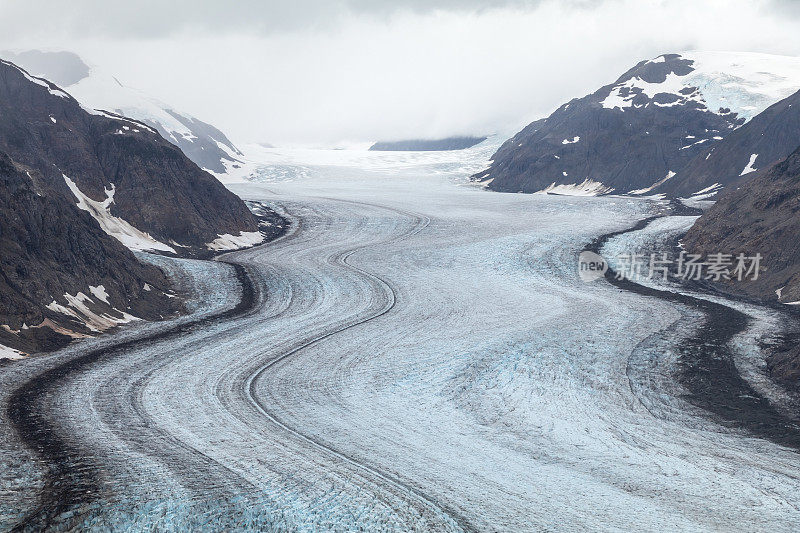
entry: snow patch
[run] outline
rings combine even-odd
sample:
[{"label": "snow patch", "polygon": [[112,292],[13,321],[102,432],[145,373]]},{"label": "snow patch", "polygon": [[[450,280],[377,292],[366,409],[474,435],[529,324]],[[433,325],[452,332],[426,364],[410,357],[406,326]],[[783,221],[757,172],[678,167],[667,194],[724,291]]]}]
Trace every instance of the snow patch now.
[{"label": "snow patch", "polygon": [[739,176],[743,176],[756,171],[757,169],[753,167],[754,164],[759,154],[751,154],[749,161],[747,165],[742,171]]},{"label": "snow patch", "polygon": [[245,247],[253,246],[262,242],[263,238],[262,234],[258,231],[252,232],[242,232],[237,236],[229,234],[220,234],[217,239],[205,245],[210,250],[220,251],[223,250],[233,250]]},{"label": "snow patch", "polygon": [[551,194],[573,196],[596,196],[612,192],[614,189],[603,184],[603,183],[588,178],[579,184],[557,184],[554,182],[548,187],[537,192],[536,194]]},{"label": "snow patch", "polygon": [[54,312],[75,318],[82,323],[93,332],[101,332],[115,326],[137,320],[137,318],[129,314],[113,308],[114,312],[122,316],[120,317],[115,317],[105,313],[99,315],[88,308],[87,303],[95,303],[92,299],[81,291],[73,295],[65,292],[64,297],[67,302],[66,306],[60,304],[55,300],[45,307]]},{"label": "snow patch", "polygon": [[712,197],[716,195],[723,187],[720,183],[715,183],[710,186],[700,190],[695,193],[688,198],[683,198],[680,200],[697,201],[704,200]]},{"label": "snow patch", "polygon": [[93,286],[90,285],[89,288],[91,294],[100,300],[109,305],[108,297],[108,293],[103,285]]},{"label": "snow patch", "polygon": [[665,177],[651,185],[651,186],[646,188],[629,191],[629,195],[642,195],[646,193],[651,191],[664,183],[676,175],[676,173],[670,170]]},{"label": "snow patch", "polygon": [[26,357],[26,354],[17,350],[7,347],[3,345],[0,345],[0,360],[4,359],[13,360],[18,360]]},{"label": "snow patch", "polygon": [[56,118],[55,118],[51,115],[49,115],[49,119],[50,119],[52,123],[56,124],[57,122]]},{"label": "snow patch", "polygon": [[688,145],[683,146],[678,150],[683,150],[688,149],[694,146],[702,144],[708,141],[708,139],[702,139],[698,141]]},{"label": "snow patch", "polygon": [[80,191],[75,182],[68,177],[62,174],[68,186],[78,201],[77,207],[90,213],[104,231],[118,240],[131,250],[140,251],[162,251],[176,253],[173,248],[158,241],[148,234],[139,230],[124,220],[111,214],[110,207],[114,200],[115,188],[113,184],[110,190],[105,190],[107,196],[105,200],[101,202],[95,201]]},{"label": "snow patch", "polygon": [[2,62],[15,68],[21,73],[22,73],[27,80],[46,88],[50,94],[63,98],[71,99],[70,95],[54,86],[51,86],[51,83],[44,79],[32,76],[26,71],[13,63],[2,61]]},{"label": "snow patch", "polygon": [[691,196],[695,196],[704,194],[710,192],[719,188],[721,188],[721,184],[717,183],[714,183],[714,184],[706,188],[699,190]]},{"label": "snow patch", "polygon": [[566,139],[562,140],[562,145],[573,144],[579,142],[580,138],[579,136],[574,136],[572,140]]}]

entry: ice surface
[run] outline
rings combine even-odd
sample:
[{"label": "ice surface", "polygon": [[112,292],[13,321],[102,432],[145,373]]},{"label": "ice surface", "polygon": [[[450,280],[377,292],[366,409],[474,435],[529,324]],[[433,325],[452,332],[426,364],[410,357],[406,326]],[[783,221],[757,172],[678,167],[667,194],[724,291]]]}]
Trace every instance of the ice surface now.
[{"label": "ice surface", "polygon": [[[103,496],[84,516],[83,527],[117,530],[260,530],[535,531],[560,529],[709,531],[749,529],[789,530],[799,521],[800,468],[796,453],[720,425],[686,402],[674,377],[678,345],[699,318],[691,309],[623,291],[602,281],[582,283],[577,274],[577,254],[599,234],[623,229],[664,207],[650,199],[489,193],[467,179],[487,154],[480,149],[462,154],[375,156],[360,151],[266,150],[261,164],[252,156],[252,181],[229,185],[241,196],[283,207],[294,222],[288,234],[276,242],[224,256],[244,264],[255,280],[256,306],[251,312],[146,343],[67,377],[44,401],[54,423],[88,467],[102,470]],[[0,489],[0,519],[35,507],[40,467],[0,431],[0,450],[15,461],[5,469],[24,481],[13,497]],[[231,290],[231,275],[214,261],[220,276],[199,277],[196,301],[221,308]],[[53,362],[31,357],[0,373],[0,400],[14,381]],[[272,180],[271,170],[277,165],[310,169]],[[662,222],[661,232],[680,231],[680,226]],[[757,357],[746,349],[741,359]]]},{"label": "ice surface", "polygon": [[246,145],[242,147],[245,161],[239,169],[231,169],[226,176],[216,175],[226,183],[234,183],[246,181],[267,182],[293,181],[300,179],[318,178],[324,176],[346,174],[350,169],[359,173],[368,172],[383,174],[390,172],[425,172],[435,176],[457,177],[461,179],[488,167],[492,156],[505,139],[498,135],[494,135],[468,150],[438,151],[413,151],[393,152],[369,151],[367,147],[346,150],[332,149],[319,149],[303,147],[269,148],[259,145]]}]

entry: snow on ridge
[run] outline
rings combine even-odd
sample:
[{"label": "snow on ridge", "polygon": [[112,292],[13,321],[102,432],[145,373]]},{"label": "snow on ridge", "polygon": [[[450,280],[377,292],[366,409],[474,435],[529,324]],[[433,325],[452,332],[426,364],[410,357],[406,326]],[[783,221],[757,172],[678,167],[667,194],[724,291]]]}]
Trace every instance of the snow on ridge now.
[{"label": "snow on ridge", "polygon": [[[671,72],[662,83],[649,83],[635,76],[613,87],[608,96],[600,103],[604,108],[624,110],[633,106],[634,94],[622,95],[623,89],[639,89],[651,99],[657,94],[668,94],[677,97],[677,101],[664,104],[653,102],[656,106],[665,107],[695,102],[709,112],[718,113],[720,109],[728,109],[747,121],[771,105],[800,90],[800,58],[796,57],[746,52],[716,52],[691,51],[678,54],[681,58],[693,61],[693,71],[683,76]],[[662,54],[649,62],[662,63],[666,60]],[[682,94],[680,89],[697,88],[692,94]]]},{"label": "snow on ridge", "polygon": [[217,239],[211,242],[205,244],[209,250],[220,251],[227,251],[256,245],[263,241],[263,236],[259,231],[247,232],[242,231],[238,236],[230,234],[219,234]]},{"label": "snow on ridge", "polygon": [[36,77],[31,75],[24,69],[11,62],[0,60],[4,64],[9,65],[17,69],[21,73],[22,73],[27,80],[46,88],[50,94],[63,98],[71,99],[72,97],[61,89],[59,89],[43,78]]},{"label": "snow on ridge", "polygon": [[536,194],[549,194],[573,196],[598,196],[612,192],[614,188],[604,185],[603,183],[587,178],[581,183],[567,184],[557,184],[554,182],[549,186],[535,193]]},{"label": "snow on ridge", "polygon": [[[84,105],[81,105],[83,110],[90,114],[107,118],[131,124],[139,128],[143,128],[155,134],[159,134],[156,130],[148,125],[120,114],[114,113],[100,109],[91,108]],[[129,130],[129,126],[123,126],[124,129]],[[138,128],[132,131],[139,132]],[[121,134],[119,130],[115,134]]]},{"label": "snow on ridge", "polygon": [[[140,121],[151,121],[162,125],[165,131],[186,138],[193,135],[192,131],[165,110],[170,106],[137,90],[124,86],[114,77],[92,68],[89,75],[68,88],[78,101],[95,110],[107,110]],[[108,118],[119,118],[112,115]]]},{"label": "snow on ridge", "polygon": [[[685,82],[688,76],[681,76],[671,72],[666,77],[665,81],[660,83],[651,83],[634,76],[630,79],[613,87],[608,95],[601,103],[602,107],[609,109],[619,108],[623,110],[634,106],[633,101],[640,92],[633,92],[633,89],[638,89],[650,99],[654,98],[658,94],[670,94],[678,97],[678,103],[684,104],[693,101],[703,104],[702,98],[698,97],[696,93],[685,95],[678,92],[688,86]],[[628,94],[623,97],[622,92],[627,89]],[[661,107],[668,107],[662,103]]]},{"label": "snow on ridge", "polygon": [[751,154],[748,164],[745,167],[740,174],[740,177],[756,171],[757,169],[753,166],[759,154]]},{"label": "snow on ridge", "polygon": [[113,184],[111,189],[105,190],[107,196],[105,200],[101,202],[93,200],[82,192],[74,181],[62,174],[69,188],[78,201],[77,207],[88,212],[99,223],[101,228],[109,235],[115,238],[128,248],[135,251],[162,251],[176,253],[174,248],[158,241],[148,234],[139,230],[126,221],[110,213],[110,206],[114,200],[115,188]]},{"label": "snow on ridge", "polygon": [[224,153],[233,161],[241,163],[242,154],[238,153],[226,144],[213,137],[208,137],[215,142],[220,150]]}]

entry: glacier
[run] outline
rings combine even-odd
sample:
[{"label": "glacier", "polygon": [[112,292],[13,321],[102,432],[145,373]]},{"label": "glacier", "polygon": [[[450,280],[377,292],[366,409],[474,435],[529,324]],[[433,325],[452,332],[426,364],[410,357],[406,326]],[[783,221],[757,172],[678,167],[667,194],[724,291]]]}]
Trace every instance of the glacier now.
[{"label": "glacier", "polygon": [[[667,203],[656,198],[501,194],[488,192],[467,179],[494,150],[489,145],[457,153],[394,153],[274,148],[248,152],[248,169],[227,185],[243,198],[278,208],[293,221],[285,236],[269,244],[227,253],[215,261],[192,261],[138,254],[170,271],[189,298],[190,315],[162,323],[132,323],[114,335],[90,339],[48,356],[28,358],[0,367],[0,403],[5,413],[14,401],[13,390],[52,368],[70,368],[28,406],[71,457],[62,471],[18,443],[7,417],[0,418],[0,453],[6,466],[0,476],[0,530],[39,516],[39,495],[52,493],[51,479],[88,487],[70,508],[47,518],[52,523],[93,530],[162,529],[464,531],[616,530],[620,529],[698,531],[764,529],[787,532],[799,520],[800,464],[794,451],[717,422],[688,401],[674,377],[680,342],[703,320],[696,311],[680,304],[625,291],[602,281],[583,283],[577,273],[577,255],[594,239],[665,211]],[[762,379],[757,343],[775,316],[754,308],[763,317],[737,339],[742,372],[766,394],[776,395]],[[608,245],[627,248],[678,235],[693,219],[670,216]],[[92,364],[73,369],[69,362],[108,347]],[[244,284],[225,261],[242,266],[251,285]],[[246,292],[253,305],[232,313]],[[125,340],[136,341],[117,352],[112,348]]]}]

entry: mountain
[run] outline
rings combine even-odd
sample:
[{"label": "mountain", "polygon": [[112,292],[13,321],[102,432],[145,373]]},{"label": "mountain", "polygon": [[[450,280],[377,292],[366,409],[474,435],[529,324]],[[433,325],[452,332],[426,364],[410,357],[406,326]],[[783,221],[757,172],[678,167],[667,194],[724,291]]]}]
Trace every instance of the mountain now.
[{"label": "mountain", "polygon": [[131,248],[194,255],[208,254],[212,250],[228,249],[261,241],[256,220],[241,200],[210,175],[202,170],[152,128],[142,123],[107,112],[88,111],[71,96],[49,81],[34,77],[12,63],[0,61],[0,149],[21,165],[37,170],[52,189],[91,214],[105,231]]},{"label": "mountain", "polygon": [[[738,254],[743,252],[748,256],[763,255],[758,280],[732,281],[730,287],[751,296],[789,304],[800,305],[800,197],[800,147],[785,159],[736,187],[722,192],[718,200],[695,224],[684,238],[684,245],[689,251],[707,256],[712,253]],[[796,387],[800,379],[800,345],[791,340],[785,347],[772,353],[766,360],[770,373],[782,382]]]},{"label": "mountain", "polygon": [[0,359],[28,352],[53,349],[64,345],[75,337],[91,334],[137,318],[159,319],[180,309],[179,304],[166,293],[169,284],[160,270],[140,263],[126,247],[103,232],[92,217],[51,187],[39,173],[16,163],[5,153],[0,152]]},{"label": "mountain", "polygon": [[615,81],[586,96],[564,104],[548,117],[534,122],[503,144],[493,157],[491,167],[473,177],[492,190],[515,192],[553,192],[571,194],[633,193],[646,194],[667,183],[708,147],[715,145],[769,106],[800,89],[800,58],[748,53],[688,52],[680,54],[666,54],[638,64]]},{"label": "mountain", "polygon": [[725,191],[716,202],[694,225],[684,239],[684,244],[688,250],[706,255],[712,253],[740,254],[745,252],[749,257],[758,253],[763,255],[762,265],[764,269],[755,281],[736,283],[735,287],[753,296],[785,302],[800,302],[800,242],[797,238],[800,233],[800,149],[796,149],[790,156],[757,176],[740,184],[737,188]]},{"label": "mountain", "polygon": [[371,151],[437,151],[460,150],[469,148],[485,141],[488,137],[449,137],[444,139],[426,140],[422,139],[412,140],[405,140],[389,142],[377,142],[368,149]]},{"label": "mountain", "polygon": [[242,154],[220,130],[194,117],[176,110],[172,107],[139,91],[125,86],[112,76],[96,68],[87,66],[78,55],[70,52],[44,52],[37,49],[19,52],[0,52],[0,56],[22,67],[32,74],[53,81],[86,107],[94,109],[107,111],[143,122],[153,128],[167,140],[176,145],[194,162],[200,167],[215,174],[223,174],[242,165]]},{"label": "mountain", "polygon": [[712,187],[719,191],[722,187],[731,186],[754,177],[758,171],[762,171],[791,154],[800,143],[800,91],[772,105],[741,127],[732,132],[721,141],[706,149],[697,156],[671,180],[654,190],[654,192],[665,193],[671,196],[689,196],[701,190]]}]

